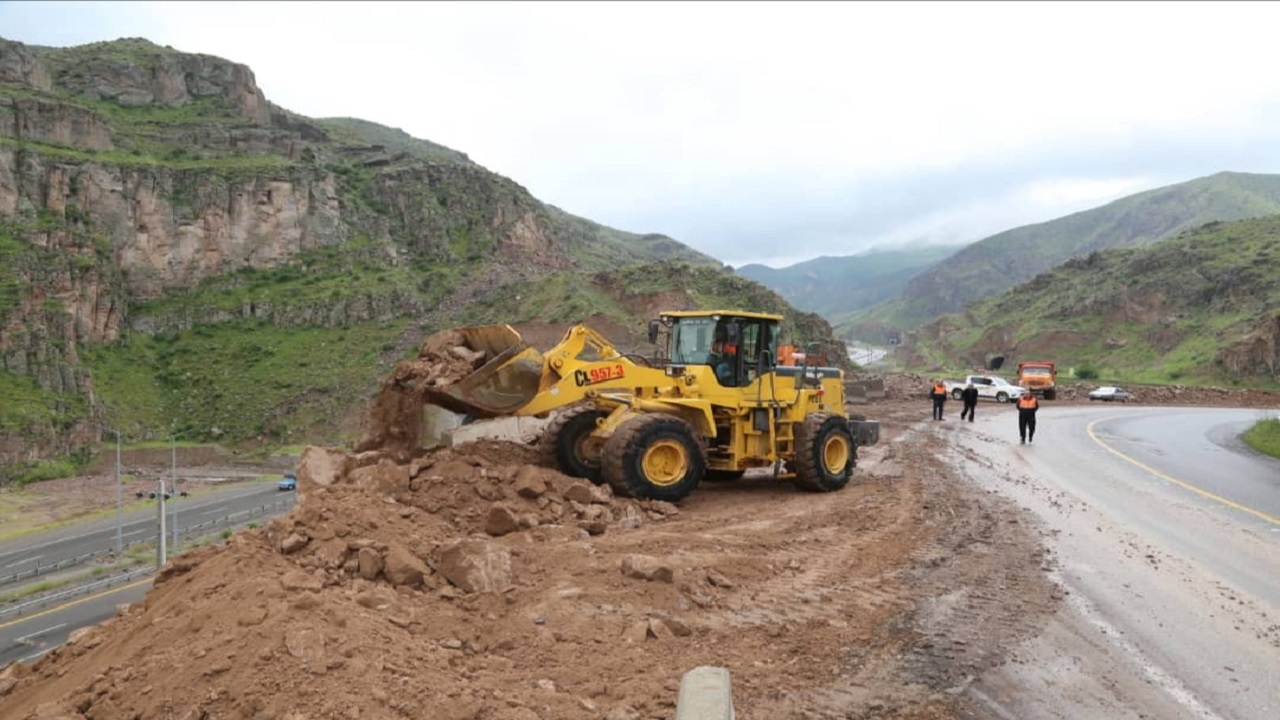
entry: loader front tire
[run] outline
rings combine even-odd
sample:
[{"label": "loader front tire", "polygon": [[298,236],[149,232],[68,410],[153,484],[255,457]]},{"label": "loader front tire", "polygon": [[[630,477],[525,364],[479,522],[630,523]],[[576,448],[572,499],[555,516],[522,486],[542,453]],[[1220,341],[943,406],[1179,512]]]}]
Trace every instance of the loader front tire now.
[{"label": "loader front tire", "polygon": [[605,443],[602,455],[602,475],[617,493],[633,497],[674,502],[684,498],[698,486],[706,470],[705,454],[690,425],[678,417],[655,413],[636,417],[621,425]]},{"label": "loader front tire", "polygon": [[855,463],[856,448],[848,421],[843,417],[826,413],[816,413],[807,417],[796,430],[795,457],[796,486],[814,492],[829,492],[841,489],[848,483]]},{"label": "loader front tire", "polygon": [[567,475],[587,479],[596,484],[601,484],[600,443],[590,437],[596,428],[598,420],[607,416],[608,412],[589,405],[582,405],[564,410],[547,426],[539,440],[539,448],[544,464],[555,468]]}]

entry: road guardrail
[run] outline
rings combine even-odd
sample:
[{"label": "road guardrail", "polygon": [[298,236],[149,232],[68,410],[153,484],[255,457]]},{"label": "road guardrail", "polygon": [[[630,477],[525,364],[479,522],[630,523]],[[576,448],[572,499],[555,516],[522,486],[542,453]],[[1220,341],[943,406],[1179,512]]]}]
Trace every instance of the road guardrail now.
[{"label": "road guardrail", "polygon": [[155,567],[147,567],[133,570],[86,584],[76,586],[66,590],[48,595],[35,600],[8,608],[0,609],[0,620],[15,616],[20,616],[56,604],[60,604],[66,600],[102,589],[104,590],[116,585],[125,584],[135,579],[156,573]]},{"label": "road guardrail", "polygon": [[[179,537],[206,530],[233,525],[256,517],[276,514],[292,506],[295,502],[294,496],[285,498],[207,521],[182,527],[178,531]],[[0,576],[0,588],[25,580],[83,564],[95,558],[114,555],[115,550],[114,545],[50,564],[40,565],[38,559],[35,568],[5,576]]]}]

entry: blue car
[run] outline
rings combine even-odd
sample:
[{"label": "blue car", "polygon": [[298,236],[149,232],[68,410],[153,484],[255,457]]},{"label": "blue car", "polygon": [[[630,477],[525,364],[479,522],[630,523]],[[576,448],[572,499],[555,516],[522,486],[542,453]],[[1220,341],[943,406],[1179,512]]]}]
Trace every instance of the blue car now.
[{"label": "blue car", "polygon": [[283,491],[291,491],[296,490],[296,474],[292,472],[289,472],[285,474],[283,479],[277,483],[278,490]]}]

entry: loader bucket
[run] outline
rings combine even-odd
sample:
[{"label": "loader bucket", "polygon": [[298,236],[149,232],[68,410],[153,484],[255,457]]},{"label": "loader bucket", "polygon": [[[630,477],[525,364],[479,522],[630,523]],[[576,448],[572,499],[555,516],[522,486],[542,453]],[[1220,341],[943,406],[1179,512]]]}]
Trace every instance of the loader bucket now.
[{"label": "loader bucket", "polygon": [[426,388],[424,394],[428,401],[458,413],[468,413],[484,418],[510,414],[532,400],[538,391],[543,372],[543,356],[531,346],[509,325],[489,325],[457,328],[452,331],[462,335],[466,346],[473,350],[484,351],[489,359],[475,371],[450,384]]}]

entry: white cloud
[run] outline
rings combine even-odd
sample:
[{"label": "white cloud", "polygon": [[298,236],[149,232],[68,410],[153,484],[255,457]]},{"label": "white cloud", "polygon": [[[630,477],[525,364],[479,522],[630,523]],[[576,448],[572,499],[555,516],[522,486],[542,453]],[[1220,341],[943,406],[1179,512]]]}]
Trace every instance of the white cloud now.
[{"label": "white cloud", "polygon": [[1149,188],[1153,185],[1147,178],[1138,177],[1132,178],[1098,179],[1081,179],[1065,178],[1030,182],[1021,189],[1020,193],[1028,204],[1040,212],[1073,207],[1096,207]]},{"label": "white cloud", "polygon": [[0,34],[28,43],[67,44],[140,35],[182,50],[219,55],[251,66],[270,100],[307,116],[361,116],[458,149],[570,212],[631,230],[665,232],[734,264],[768,256],[837,254],[923,236],[938,241],[970,241],[1019,223],[1046,220],[1126,192],[1224,170],[1280,172],[1280,79],[1270,72],[1274,27],[1280,27],[1280,4],[1223,2],[851,3],[748,2],[148,3],[11,3],[0,5]]}]

